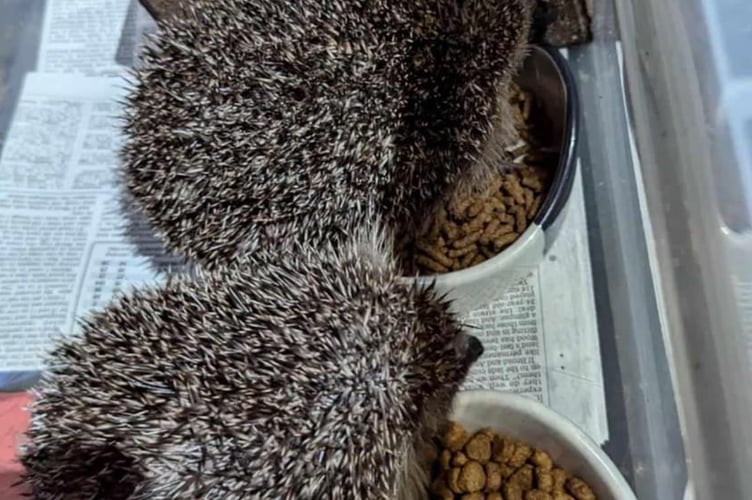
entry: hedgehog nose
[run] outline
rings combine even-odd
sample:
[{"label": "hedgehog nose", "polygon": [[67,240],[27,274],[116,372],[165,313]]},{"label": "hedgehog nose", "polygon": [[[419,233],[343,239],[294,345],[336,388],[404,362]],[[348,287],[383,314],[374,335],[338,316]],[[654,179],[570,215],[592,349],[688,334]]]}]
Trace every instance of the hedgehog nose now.
[{"label": "hedgehog nose", "polygon": [[483,354],[484,350],[483,345],[480,340],[473,336],[468,336],[467,345],[467,360],[469,363],[473,363]]}]

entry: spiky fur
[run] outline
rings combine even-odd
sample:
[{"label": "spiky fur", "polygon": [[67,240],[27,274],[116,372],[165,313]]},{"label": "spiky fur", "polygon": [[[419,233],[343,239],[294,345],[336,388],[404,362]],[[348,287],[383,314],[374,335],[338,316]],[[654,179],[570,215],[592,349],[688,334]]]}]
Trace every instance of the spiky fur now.
[{"label": "spiky fur", "polygon": [[146,52],[143,67],[137,71],[127,111],[124,178],[130,195],[173,251],[211,267],[227,262],[239,251],[283,245],[297,241],[342,243],[350,228],[364,221],[367,210],[374,210],[389,227],[413,228],[462,178],[476,178],[497,165],[501,149],[492,145],[509,132],[501,98],[523,55],[531,18],[530,0],[293,0],[228,0],[220,2],[194,0],[187,3],[183,16],[166,20]]},{"label": "spiky fur", "polygon": [[397,276],[394,264],[377,237],[361,239],[342,248],[279,254],[264,251],[239,259],[226,270],[202,273],[197,278],[177,277],[160,287],[130,293],[84,321],[79,338],[65,340],[54,352],[33,404],[28,444],[21,457],[37,499],[165,499],[169,498],[372,499],[416,498],[426,491],[417,455],[446,412],[467,371],[466,337],[448,307],[432,290],[406,286]]}]

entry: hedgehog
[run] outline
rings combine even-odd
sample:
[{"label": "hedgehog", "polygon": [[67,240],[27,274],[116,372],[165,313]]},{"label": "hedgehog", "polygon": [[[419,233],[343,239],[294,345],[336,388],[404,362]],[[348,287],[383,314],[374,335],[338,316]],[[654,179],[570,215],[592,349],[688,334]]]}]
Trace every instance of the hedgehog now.
[{"label": "hedgehog", "polygon": [[125,107],[122,176],[126,204],[144,213],[169,250],[211,269],[225,264],[240,254],[271,247],[279,249],[302,242],[315,247],[345,243],[353,229],[367,222],[367,214],[376,213],[388,228],[413,228],[425,221],[449,192],[482,184],[490,170],[502,168],[504,146],[513,141],[513,124],[506,98],[510,81],[525,55],[532,15],[531,0],[422,0],[407,2],[392,0],[228,0],[221,2],[181,0],[181,15],[161,19],[159,30],[145,50],[140,68],[133,71]]},{"label": "hedgehog", "polygon": [[161,285],[129,292],[81,322],[80,333],[61,341],[53,351],[33,402],[27,443],[21,455],[28,483],[38,499],[165,499],[169,498],[384,499],[425,497],[432,438],[444,422],[452,400],[473,361],[482,354],[482,344],[468,333],[450,310],[449,304],[430,287],[416,288],[397,276],[394,260],[379,238],[363,237],[339,246],[284,253],[261,251],[237,257],[228,267],[187,276],[175,275]]}]

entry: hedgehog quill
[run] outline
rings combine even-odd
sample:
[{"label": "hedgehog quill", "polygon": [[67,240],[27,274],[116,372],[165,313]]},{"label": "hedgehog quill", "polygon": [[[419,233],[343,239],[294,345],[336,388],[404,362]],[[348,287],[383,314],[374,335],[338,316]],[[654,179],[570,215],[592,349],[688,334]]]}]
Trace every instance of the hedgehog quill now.
[{"label": "hedgehog quill", "polygon": [[409,228],[424,220],[450,190],[483,184],[484,174],[503,165],[504,145],[512,142],[514,131],[506,97],[509,82],[524,56],[532,15],[531,0],[368,0],[231,0],[216,2],[183,0],[181,16],[166,19],[144,55],[143,66],[134,73],[134,85],[127,104],[123,176],[128,200],[144,213],[170,250],[210,268],[223,265],[239,253],[304,241],[319,246],[325,243],[339,244],[374,211],[389,228]]},{"label": "hedgehog quill", "polygon": [[283,255],[264,252],[238,259],[232,268],[201,274],[198,278],[176,277],[163,286],[127,294],[84,321],[80,337],[63,341],[53,354],[33,406],[29,440],[21,459],[36,498],[63,500],[85,498],[128,499],[224,498],[315,499],[371,499],[420,498],[426,496],[425,448],[448,412],[451,400],[482,348],[476,339],[465,334],[445,302],[430,289],[407,286],[398,278],[393,261],[377,239],[369,238],[339,248]]}]

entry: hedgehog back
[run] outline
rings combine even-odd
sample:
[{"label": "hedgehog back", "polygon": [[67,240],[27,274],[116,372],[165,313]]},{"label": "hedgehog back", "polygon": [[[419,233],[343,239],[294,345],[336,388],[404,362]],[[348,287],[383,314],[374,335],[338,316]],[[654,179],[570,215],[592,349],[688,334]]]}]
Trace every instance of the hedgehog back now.
[{"label": "hedgehog back", "polygon": [[32,409],[33,419],[23,460],[39,498],[65,498],[66,493],[118,498],[150,498],[198,497],[215,498],[393,498],[428,400],[435,394],[453,394],[466,372],[453,342],[461,331],[445,304],[428,291],[401,286],[389,265],[352,254],[333,259],[310,260],[306,257],[268,257],[273,264],[247,259],[227,271],[206,274],[200,281],[178,278],[162,287],[125,296],[84,322],[81,338],[63,343],[52,356],[51,369]]},{"label": "hedgehog back", "polygon": [[174,251],[210,266],[227,261],[241,249],[286,245],[289,241],[340,242],[371,213],[377,213],[387,225],[410,226],[476,163],[498,114],[497,91],[511,76],[525,42],[529,15],[525,0],[437,0],[405,1],[301,0],[283,3],[276,0],[230,0],[222,2],[195,2],[184,17],[165,22],[145,54],[143,68],[137,71],[127,110],[124,176],[129,195]]}]

